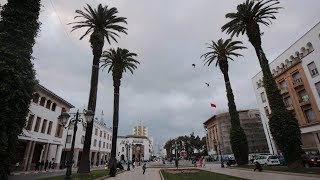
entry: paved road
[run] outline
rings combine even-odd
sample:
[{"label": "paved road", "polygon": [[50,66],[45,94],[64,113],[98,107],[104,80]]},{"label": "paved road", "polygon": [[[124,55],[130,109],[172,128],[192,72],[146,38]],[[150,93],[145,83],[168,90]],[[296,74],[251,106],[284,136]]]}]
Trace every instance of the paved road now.
[{"label": "paved road", "polygon": [[124,172],[120,174],[115,177],[109,178],[105,180],[161,180],[159,172],[160,169],[158,168],[147,168],[145,174],[142,174],[142,168],[143,167],[139,166],[134,169],[133,170]]},{"label": "paved road", "polygon": [[257,180],[319,180],[320,178],[318,177],[310,177],[293,175],[281,174],[277,173],[265,172],[257,172],[245,170],[235,169],[225,168],[221,168],[220,165],[216,164],[208,166],[207,166],[204,168],[203,169],[218,173],[230,175],[248,179]]}]

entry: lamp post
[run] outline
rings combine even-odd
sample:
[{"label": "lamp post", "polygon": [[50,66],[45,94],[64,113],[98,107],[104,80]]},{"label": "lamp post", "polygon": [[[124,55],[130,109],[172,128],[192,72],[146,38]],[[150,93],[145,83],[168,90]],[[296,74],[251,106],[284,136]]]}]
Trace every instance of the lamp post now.
[{"label": "lamp post", "polygon": [[72,123],[74,126],[73,130],[73,135],[71,147],[71,153],[68,160],[66,165],[67,169],[65,179],[67,180],[71,179],[72,169],[73,160],[74,152],[75,139],[77,130],[77,124],[80,123],[85,127],[87,122],[91,122],[93,118],[94,114],[93,111],[89,110],[88,111],[84,110],[85,120],[85,121],[81,118],[79,118],[79,110],[77,110],[77,112],[74,116],[73,118],[69,119],[71,115],[66,112],[62,112],[60,116],[58,117],[59,121],[63,124],[64,128],[68,128]]},{"label": "lamp post", "polygon": [[126,141],[125,147],[126,145],[127,153],[127,163],[128,167],[127,165],[127,170],[130,171],[130,160],[129,162],[130,158],[129,160],[130,152],[131,144],[127,142]]}]

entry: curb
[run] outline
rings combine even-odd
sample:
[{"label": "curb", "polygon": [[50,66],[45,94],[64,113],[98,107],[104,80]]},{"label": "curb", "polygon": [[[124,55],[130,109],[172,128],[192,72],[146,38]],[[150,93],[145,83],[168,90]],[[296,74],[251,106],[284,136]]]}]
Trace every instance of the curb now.
[{"label": "curb", "polygon": [[163,169],[160,169],[159,172],[161,180],[165,180],[161,171]]},{"label": "curb", "polygon": [[[311,177],[320,178],[320,175],[316,174],[299,173],[288,172],[276,171],[268,170],[264,170],[261,172],[274,173],[280,174],[291,175],[300,176],[307,177]],[[235,167],[227,167],[225,168],[233,169],[237,169],[241,170],[252,171],[252,169],[245,168]]]},{"label": "curb", "polygon": [[[105,176],[94,179],[97,180],[101,180],[105,179],[110,178],[110,175]],[[127,172],[126,170],[121,170],[123,171],[119,171],[119,172],[115,174],[118,175],[122,173]]]}]

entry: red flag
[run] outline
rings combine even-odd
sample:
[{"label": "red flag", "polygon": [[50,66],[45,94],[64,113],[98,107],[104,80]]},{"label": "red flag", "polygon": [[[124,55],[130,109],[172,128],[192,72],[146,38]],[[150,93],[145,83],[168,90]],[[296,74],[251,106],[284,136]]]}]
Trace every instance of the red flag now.
[{"label": "red flag", "polygon": [[210,103],[211,107],[216,108],[216,105],[212,103]]}]

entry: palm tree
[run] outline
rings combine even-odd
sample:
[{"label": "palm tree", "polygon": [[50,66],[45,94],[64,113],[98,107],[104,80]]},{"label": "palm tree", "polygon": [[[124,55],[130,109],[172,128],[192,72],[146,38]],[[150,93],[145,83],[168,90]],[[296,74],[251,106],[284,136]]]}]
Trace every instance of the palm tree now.
[{"label": "palm tree", "polygon": [[115,177],[116,173],[116,150],[118,130],[119,118],[119,96],[122,74],[128,70],[133,74],[133,70],[137,69],[137,64],[141,64],[135,59],[134,59],[137,55],[137,54],[129,52],[127,49],[123,49],[119,48],[115,49],[112,48],[107,51],[104,51],[102,60],[101,60],[103,64],[101,66],[103,69],[109,66],[108,73],[112,72],[113,79],[114,93],[114,99],[113,122],[113,129],[112,144],[111,157],[109,165],[110,171],[110,176]]},{"label": "palm tree", "polygon": [[261,0],[257,1],[253,0],[246,0],[246,2],[238,5],[236,12],[226,14],[226,18],[232,19],[229,22],[222,26],[222,31],[225,31],[232,36],[246,33],[256,52],[263,74],[263,81],[272,114],[269,117],[269,124],[272,135],[281,151],[284,155],[289,167],[297,167],[301,166],[301,159],[300,155],[302,151],[301,146],[301,134],[298,122],[292,114],[286,109],[278,88],[270,70],[269,64],[261,45],[261,34],[259,24],[268,26],[272,23],[271,20],[276,19],[275,15],[281,7],[278,7],[279,1],[277,0],[267,0],[265,1]]},{"label": "palm tree", "polygon": [[0,112],[0,157],[1,161],[0,166],[0,179],[7,180],[11,170],[10,166],[16,159],[16,148],[19,136],[26,123],[26,118],[29,112],[29,106],[37,84],[34,67],[32,61],[33,59],[32,54],[36,36],[37,36],[40,25],[38,19],[40,12],[41,5],[40,0],[30,0],[26,1],[16,0],[8,0],[0,9],[0,83],[0,97],[1,101]]},{"label": "palm tree", "polygon": [[[118,11],[115,7],[109,8],[100,4],[98,6],[96,9],[92,9],[92,7],[87,4],[87,7],[83,7],[85,11],[79,10],[74,11],[78,14],[75,18],[83,18],[84,20],[77,21],[69,24],[74,24],[72,31],[78,29],[87,28],[86,32],[80,37],[80,40],[89,34],[90,34],[90,42],[92,50],[93,56],[93,62],[91,78],[90,95],[89,94],[88,110],[95,112],[96,107],[97,91],[98,86],[99,66],[99,62],[101,57],[102,51],[104,44],[104,38],[111,44],[110,38],[111,39],[117,42],[116,38],[119,37],[118,33],[123,33],[127,34],[126,31],[127,29],[118,23],[123,23],[127,24],[125,17],[118,17],[117,15]],[[83,151],[80,163],[78,170],[79,173],[90,173],[89,153],[90,153],[91,140],[93,125],[93,120],[87,124],[84,144]]]},{"label": "palm tree", "polygon": [[234,154],[236,160],[238,164],[247,164],[248,160],[248,145],[245,133],[241,126],[238,112],[236,108],[236,105],[234,101],[234,97],[228,74],[229,67],[228,64],[228,60],[233,60],[232,56],[238,57],[242,55],[233,51],[247,48],[242,46],[242,42],[238,41],[232,41],[232,39],[228,39],[225,41],[222,39],[220,39],[216,42],[212,41],[212,44],[208,44],[207,48],[211,50],[200,57],[204,57],[205,66],[206,65],[210,66],[212,62],[216,60],[216,66],[218,66],[223,74],[226,88],[227,94],[229,113],[231,118],[230,139],[232,150]]}]

